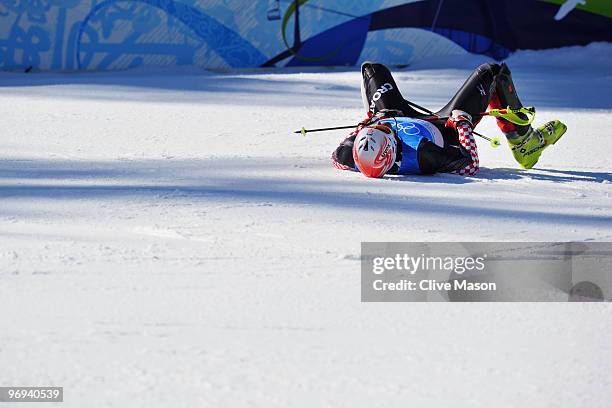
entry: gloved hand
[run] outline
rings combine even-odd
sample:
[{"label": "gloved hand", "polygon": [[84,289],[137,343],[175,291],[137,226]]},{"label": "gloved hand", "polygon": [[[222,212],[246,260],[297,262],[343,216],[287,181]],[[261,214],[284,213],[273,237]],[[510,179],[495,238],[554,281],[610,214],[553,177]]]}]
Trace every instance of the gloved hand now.
[{"label": "gloved hand", "polygon": [[445,125],[447,127],[451,127],[456,130],[458,124],[462,122],[467,122],[470,127],[473,127],[472,123],[472,119],[471,115],[464,111],[460,110],[453,110],[447,121]]}]

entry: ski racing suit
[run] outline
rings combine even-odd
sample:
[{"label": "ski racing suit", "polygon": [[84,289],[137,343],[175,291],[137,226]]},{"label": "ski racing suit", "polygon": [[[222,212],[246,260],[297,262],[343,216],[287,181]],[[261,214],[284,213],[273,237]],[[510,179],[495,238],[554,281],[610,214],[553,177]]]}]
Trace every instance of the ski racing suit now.
[{"label": "ski racing suit", "polygon": [[[517,108],[522,106],[515,92],[509,68],[505,65],[487,63],[480,66],[474,71],[450,102],[433,116],[416,110],[403,98],[388,68],[381,64],[366,62],[361,66],[362,78],[362,94],[364,105],[368,111],[368,116],[338,147],[332,154],[332,160],[335,167],[344,170],[357,170],[352,154],[353,144],[358,131],[367,123],[385,124],[393,129],[398,143],[398,151],[395,164],[386,174],[431,174],[441,172],[446,172],[464,175],[473,175],[479,170],[479,160],[473,129],[481,118],[478,114],[485,111],[487,107],[496,108],[506,107]],[[498,125],[506,135],[523,131],[520,127],[502,119],[498,119]],[[462,111],[472,116],[473,122],[463,115],[447,121],[453,115],[453,111]]]}]

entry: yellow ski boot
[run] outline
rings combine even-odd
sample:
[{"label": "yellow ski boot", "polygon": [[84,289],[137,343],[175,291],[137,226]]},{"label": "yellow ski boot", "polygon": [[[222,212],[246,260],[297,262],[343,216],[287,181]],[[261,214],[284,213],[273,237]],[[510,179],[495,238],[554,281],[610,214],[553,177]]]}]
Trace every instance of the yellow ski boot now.
[{"label": "yellow ski boot", "polygon": [[567,126],[562,123],[558,120],[553,120],[535,129],[531,128],[524,136],[515,140],[511,139],[508,140],[509,145],[516,160],[523,168],[528,169],[532,168],[537,162],[544,149],[551,145],[555,144],[563,135],[567,131]]}]

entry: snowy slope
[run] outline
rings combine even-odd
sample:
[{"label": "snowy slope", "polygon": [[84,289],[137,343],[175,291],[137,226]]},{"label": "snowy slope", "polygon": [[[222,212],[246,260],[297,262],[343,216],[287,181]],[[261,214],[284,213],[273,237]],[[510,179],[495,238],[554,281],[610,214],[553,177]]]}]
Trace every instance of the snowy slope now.
[{"label": "snowy slope", "polygon": [[[522,100],[538,108],[537,123],[560,117],[570,128],[562,140],[544,154],[535,171],[518,170],[507,148],[494,150],[485,143],[479,145],[483,168],[476,178],[443,175],[372,180],[350,172],[336,171],[328,157],[343,136],[342,132],[312,134],[305,138],[291,134],[302,126],[332,126],[362,119],[358,70],[209,73],[196,71],[75,74],[1,74],[0,203],[0,385],[64,385],[65,407],[316,406],[459,406],[610,407],[612,348],[609,304],[361,304],[359,297],[359,254],[361,241],[612,240],[611,162],[612,54],[608,45],[599,44],[551,53],[522,53],[509,60]],[[396,78],[406,97],[433,109],[443,106],[477,63],[476,58],[453,68],[434,62],[398,72]],[[478,130],[488,135],[499,135],[493,120],[484,120]]]}]

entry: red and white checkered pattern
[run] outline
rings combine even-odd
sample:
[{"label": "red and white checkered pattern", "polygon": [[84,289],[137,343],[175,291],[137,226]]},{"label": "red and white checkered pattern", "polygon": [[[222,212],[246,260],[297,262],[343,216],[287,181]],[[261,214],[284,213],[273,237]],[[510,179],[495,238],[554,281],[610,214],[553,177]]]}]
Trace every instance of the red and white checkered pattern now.
[{"label": "red and white checkered pattern", "polygon": [[338,162],[332,157],[332,163],[335,168],[342,170],[350,170],[350,167]]},{"label": "red and white checkered pattern", "polygon": [[470,155],[472,159],[472,163],[465,167],[455,172],[455,173],[466,176],[474,176],[479,169],[479,161],[476,142],[470,124],[465,121],[456,124],[456,129],[458,133],[460,143],[463,147]]}]

